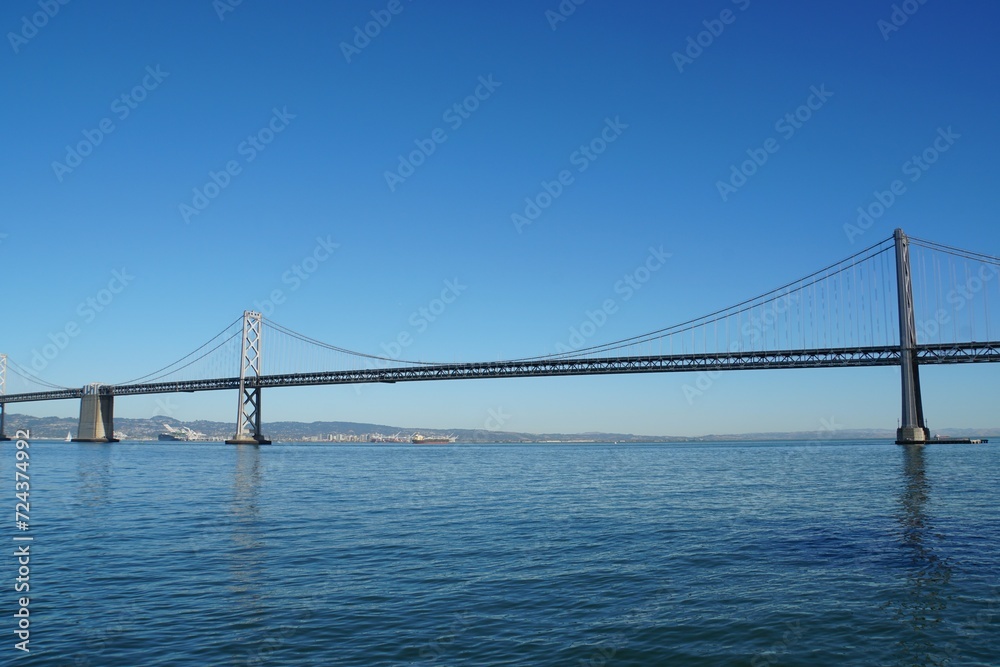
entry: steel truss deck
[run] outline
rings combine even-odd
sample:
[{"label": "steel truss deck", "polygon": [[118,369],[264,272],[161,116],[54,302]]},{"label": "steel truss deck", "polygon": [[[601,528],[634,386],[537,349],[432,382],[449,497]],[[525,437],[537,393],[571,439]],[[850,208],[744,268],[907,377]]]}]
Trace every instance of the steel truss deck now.
[{"label": "steel truss deck", "polygon": [[[634,356],[587,358],[554,358],[456,364],[418,365],[249,377],[245,378],[245,386],[254,388],[473,379],[677,372],[799,368],[871,367],[899,365],[900,353],[898,346],[877,347],[773,351],[747,351],[713,354]],[[915,348],[919,365],[1000,362],[1000,342],[922,345]],[[170,382],[100,386],[100,393],[121,396],[239,389],[240,377]],[[9,403],[77,399],[83,396],[83,388],[4,395],[0,396],[0,403]]]}]

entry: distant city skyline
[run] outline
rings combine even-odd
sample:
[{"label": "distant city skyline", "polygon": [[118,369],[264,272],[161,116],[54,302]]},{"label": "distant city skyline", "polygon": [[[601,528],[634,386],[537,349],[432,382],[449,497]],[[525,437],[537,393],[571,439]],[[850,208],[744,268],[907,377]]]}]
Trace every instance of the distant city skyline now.
[{"label": "distant city skyline", "polygon": [[[248,308],[329,344],[391,358],[468,361],[550,354],[636,335],[698,317],[792,281],[891,235],[893,230],[992,255],[1000,253],[1000,232],[991,221],[997,198],[997,45],[991,32],[1000,11],[994,4],[872,3],[777,7],[747,0],[627,7],[591,2],[438,7],[408,1],[280,4],[186,2],[167,6],[18,2],[0,10],[8,46],[2,69],[18,104],[9,104],[0,253],[14,281],[5,292],[0,351],[47,382],[69,386],[127,380],[166,365],[197,347]],[[830,421],[845,429],[894,428],[899,415],[899,369],[871,368],[491,380],[265,390],[264,421],[349,421],[533,432],[727,433],[819,430]],[[924,405],[931,427],[996,427],[994,366],[922,368]],[[117,416],[236,421],[235,392],[118,398]],[[12,411],[68,417],[79,414],[77,401],[16,406]]]}]

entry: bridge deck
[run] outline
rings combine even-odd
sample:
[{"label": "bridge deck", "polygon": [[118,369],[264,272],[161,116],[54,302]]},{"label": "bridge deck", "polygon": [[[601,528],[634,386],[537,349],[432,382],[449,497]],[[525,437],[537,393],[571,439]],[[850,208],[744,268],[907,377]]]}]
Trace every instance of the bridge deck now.
[{"label": "bridge deck", "polygon": [[[585,375],[798,368],[868,367],[898,365],[900,361],[899,347],[881,347],[739,352],[705,355],[677,355],[633,356],[574,359],[545,359],[430,365],[421,365],[262,376],[246,380],[249,387],[275,387],[444,380]],[[1000,342],[918,345],[917,357],[920,364],[988,363],[1000,361]],[[239,377],[168,382],[101,386],[101,394],[130,395],[239,389]],[[77,399],[83,396],[83,388],[18,394],[0,395],[0,403]]]}]

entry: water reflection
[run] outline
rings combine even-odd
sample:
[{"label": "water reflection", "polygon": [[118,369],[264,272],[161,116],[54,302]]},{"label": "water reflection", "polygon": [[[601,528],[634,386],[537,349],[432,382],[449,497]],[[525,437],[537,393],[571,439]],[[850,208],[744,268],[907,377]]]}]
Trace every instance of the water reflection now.
[{"label": "water reflection", "polygon": [[905,575],[905,585],[894,605],[896,609],[895,619],[906,626],[898,642],[900,664],[939,665],[947,664],[947,659],[942,653],[942,622],[950,599],[949,586],[952,570],[951,565],[937,554],[936,547],[942,536],[934,532],[933,517],[926,512],[933,487],[927,476],[925,446],[903,446],[903,485],[898,497],[899,509],[897,519],[901,529],[900,551]]},{"label": "water reflection", "polygon": [[246,599],[248,613],[243,617],[256,620],[263,615],[259,592],[264,579],[260,514],[261,465],[259,446],[238,445],[236,449],[236,462],[229,522],[233,544],[230,566],[234,583],[231,589],[238,599]]},{"label": "water reflection", "polygon": [[114,461],[117,455],[113,448],[117,445],[108,443],[81,443],[76,447],[77,461],[77,472],[80,503],[84,508],[95,508],[106,509],[109,501],[109,493],[112,481],[112,472]]}]

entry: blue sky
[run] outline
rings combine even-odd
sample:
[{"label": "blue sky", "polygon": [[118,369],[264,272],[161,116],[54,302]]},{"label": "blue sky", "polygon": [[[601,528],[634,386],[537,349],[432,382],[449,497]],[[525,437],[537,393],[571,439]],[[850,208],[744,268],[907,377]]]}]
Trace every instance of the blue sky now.
[{"label": "blue sky", "polygon": [[[8,278],[0,350],[24,366],[69,323],[80,330],[38,375],[67,386],[134,378],[186,354],[278,289],[285,299],[269,316],[287,327],[344,347],[377,354],[406,332],[405,358],[475,360],[548,354],[609,297],[620,307],[587,342],[597,344],[684,321],[801,277],[903,228],[912,235],[996,255],[998,61],[996,3],[903,2],[910,15],[886,2],[770,4],[754,0],[676,3],[562,2],[528,2],[482,3],[193,1],[142,3],[13,0],[0,9],[6,101],[0,249]],[[693,402],[684,396],[696,374],[561,378],[269,391],[264,396],[264,419],[371,421],[409,426],[482,428],[500,411],[503,430],[696,434],[767,430],[820,430],[824,418],[845,428],[894,427],[898,414],[898,373],[892,369],[736,372],[718,377]],[[996,368],[925,368],[925,407],[932,426],[995,426]],[[167,410],[180,419],[234,419],[236,396],[222,393],[118,400],[116,414],[144,418]],[[907,189],[860,238],[851,239],[843,228],[898,178]],[[627,301],[614,285],[646,261],[652,247],[671,256]],[[958,137],[915,182],[905,176],[904,165],[949,130]],[[564,171],[571,176],[531,225],[511,221],[519,213]],[[718,187],[738,164],[770,145],[766,162],[734,191]],[[415,327],[413,315],[439,297],[450,280],[461,292],[433,322]],[[66,402],[17,406],[32,414],[76,415],[77,404]],[[110,285],[120,292],[99,312],[79,308]],[[293,270],[310,256],[324,257],[304,281]],[[814,106],[805,122],[779,122],[807,102]],[[602,134],[610,141],[600,156],[579,151]],[[424,147],[412,172],[399,161]]]}]

